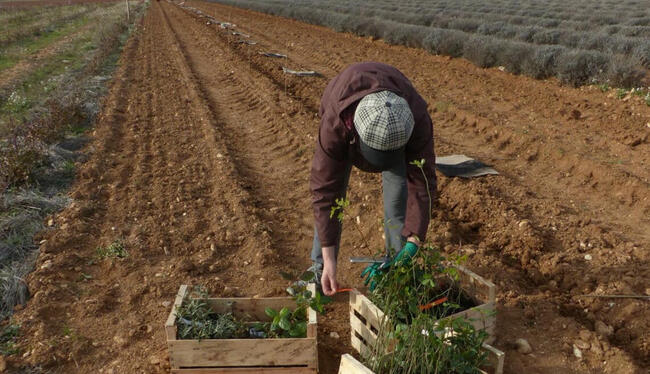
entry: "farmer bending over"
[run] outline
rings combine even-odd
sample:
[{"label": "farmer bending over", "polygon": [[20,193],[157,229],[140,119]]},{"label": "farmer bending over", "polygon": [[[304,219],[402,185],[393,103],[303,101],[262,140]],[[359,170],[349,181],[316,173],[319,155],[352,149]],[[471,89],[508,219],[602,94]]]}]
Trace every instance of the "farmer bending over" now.
[{"label": "farmer bending over", "polygon": [[[386,249],[399,251],[394,261],[412,257],[417,252],[421,240],[425,239],[430,217],[430,196],[434,198],[436,192],[435,161],[433,149],[433,129],[426,102],[416,91],[409,80],[398,69],[382,63],[367,62],[351,65],[330,81],[323,94],[320,111],[321,120],[310,180],[315,218],[315,230],[311,257],[313,264],[310,269],[326,295],[333,295],[337,289],[336,271],[342,225],[336,218],[329,218],[336,199],[345,197],[352,165],[366,172],[382,172],[385,243]],[[366,283],[387,265],[374,264],[367,268],[362,275],[368,275]],[[428,181],[429,191],[423,174],[419,167],[410,163],[424,159],[423,171]]]}]

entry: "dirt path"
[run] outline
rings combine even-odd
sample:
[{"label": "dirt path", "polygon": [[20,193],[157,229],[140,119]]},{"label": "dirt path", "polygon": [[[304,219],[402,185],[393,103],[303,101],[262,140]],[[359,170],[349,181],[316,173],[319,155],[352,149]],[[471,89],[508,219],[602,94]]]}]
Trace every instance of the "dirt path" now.
[{"label": "dirt path", "polygon": [[[96,128],[88,162],[80,168],[72,206],[55,218],[56,228],[44,236],[37,270],[27,279],[34,298],[16,316],[23,330],[25,358],[11,364],[36,363],[61,373],[111,373],[167,372],[166,347],[162,325],[179,284],[205,284],[214,295],[282,295],[288,282],[279,275],[280,270],[296,274],[307,267],[312,228],[308,181],[320,95],[328,80],[350,62],[373,59],[394,64],[409,76],[429,103],[435,126],[437,154],[464,153],[492,163],[503,175],[467,181],[440,177],[440,205],[428,234],[433,243],[450,252],[469,254],[469,266],[498,284],[498,347],[507,352],[506,368],[509,373],[601,372],[636,373],[648,368],[650,315],[647,303],[631,300],[583,299],[579,295],[589,293],[648,293],[649,212],[650,109],[633,100],[622,102],[590,89],[578,90],[477,68],[461,60],[452,60],[283,19],[214,4],[187,2],[217,19],[233,22],[259,44],[247,45],[191,11],[164,1],[153,2],[140,31],[128,42],[118,74]],[[354,172],[351,181],[352,212],[374,248],[381,246],[378,176]],[[321,373],[336,373],[337,355],[350,351],[346,300],[336,302],[319,329]],[[360,286],[359,269],[344,262],[348,256],[373,254],[349,226],[343,237],[340,276],[342,285]],[[123,240],[130,256],[122,260],[94,260],[97,247],[117,240]],[[299,79],[282,75],[281,66],[318,69],[325,77]],[[519,336],[530,340],[534,354],[521,356],[511,344]],[[598,320],[615,328],[612,337],[598,337],[593,331]],[[579,339],[588,340],[583,361],[573,357],[572,346]],[[257,54],[262,50],[289,54],[288,60],[268,59]],[[329,337],[332,330],[342,337]]]}]

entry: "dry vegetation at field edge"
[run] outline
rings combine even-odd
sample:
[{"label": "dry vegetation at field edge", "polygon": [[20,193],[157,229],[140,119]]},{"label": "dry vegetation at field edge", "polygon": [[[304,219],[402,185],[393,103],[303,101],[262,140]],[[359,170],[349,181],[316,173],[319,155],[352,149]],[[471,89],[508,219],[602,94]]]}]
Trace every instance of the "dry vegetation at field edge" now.
[{"label": "dry vegetation at field edge", "polygon": [[[24,279],[33,268],[38,253],[37,234],[45,229],[46,217],[58,211],[71,201],[65,193],[75,175],[75,162],[84,159],[80,151],[87,140],[84,134],[100,110],[100,99],[106,92],[106,84],[115,66],[122,45],[125,41],[131,26],[126,21],[123,3],[119,4],[79,5],[8,10],[0,15],[0,141],[0,322],[0,352],[3,356],[19,354],[14,342],[21,328],[10,319],[15,305],[24,304],[30,295]],[[132,2],[133,17],[138,17],[144,8],[144,2]]]}]

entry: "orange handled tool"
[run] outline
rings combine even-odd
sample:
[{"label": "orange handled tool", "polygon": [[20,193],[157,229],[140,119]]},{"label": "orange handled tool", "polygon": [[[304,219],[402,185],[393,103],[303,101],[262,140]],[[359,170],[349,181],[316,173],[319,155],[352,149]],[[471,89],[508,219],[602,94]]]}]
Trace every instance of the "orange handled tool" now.
[{"label": "orange handled tool", "polygon": [[337,293],[349,292],[353,290],[353,288],[339,288],[341,289],[337,289],[336,292]]},{"label": "orange handled tool", "polygon": [[424,311],[432,308],[433,307],[443,303],[447,301],[448,299],[447,297],[443,297],[427,304],[418,306],[418,308],[422,311]]}]

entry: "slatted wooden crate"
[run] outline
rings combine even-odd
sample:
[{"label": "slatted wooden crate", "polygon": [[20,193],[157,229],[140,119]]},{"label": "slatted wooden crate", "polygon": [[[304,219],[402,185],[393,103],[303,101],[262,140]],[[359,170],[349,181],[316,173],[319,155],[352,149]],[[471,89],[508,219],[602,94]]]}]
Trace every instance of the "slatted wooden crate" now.
[{"label": "slatted wooden crate", "polygon": [[[474,307],[447,317],[448,319],[463,317],[477,329],[486,331],[488,335],[484,347],[488,352],[492,370],[495,374],[501,374],[504,360],[504,353],[489,345],[495,338],[496,319],[495,312],[495,296],[496,292],[494,284],[472,272],[463,266],[456,266],[459,272],[459,277],[457,285],[478,305]],[[362,355],[366,355],[372,352],[372,347],[375,343],[382,324],[386,322],[384,312],[357,290],[352,290],[350,294],[350,309],[351,343],[354,349]]]},{"label": "slatted wooden crate", "polygon": [[338,374],[374,374],[373,372],[357,360],[352,356],[348,354],[344,354],[341,358]]},{"label": "slatted wooden crate", "polygon": [[[189,295],[187,284],[180,287],[165,326],[172,374],[249,374],[258,373],[281,374],[316,374],[318,370],[317,341],[317,312],[308,308],[307,338],[249,339],[225,339],[183,340],[177,339],[176,310]],[[217,314],[230,312],[237,317],[251,316],[255,321],[265,322],[270,320],[264,309],[268,307],[279,310],[283,307],[295,308],[295,301],[290,297],[276,297],[272,298],[210,298],[206,301]],[[314,287],[310,284],[310,289],[314,292]]]}]

